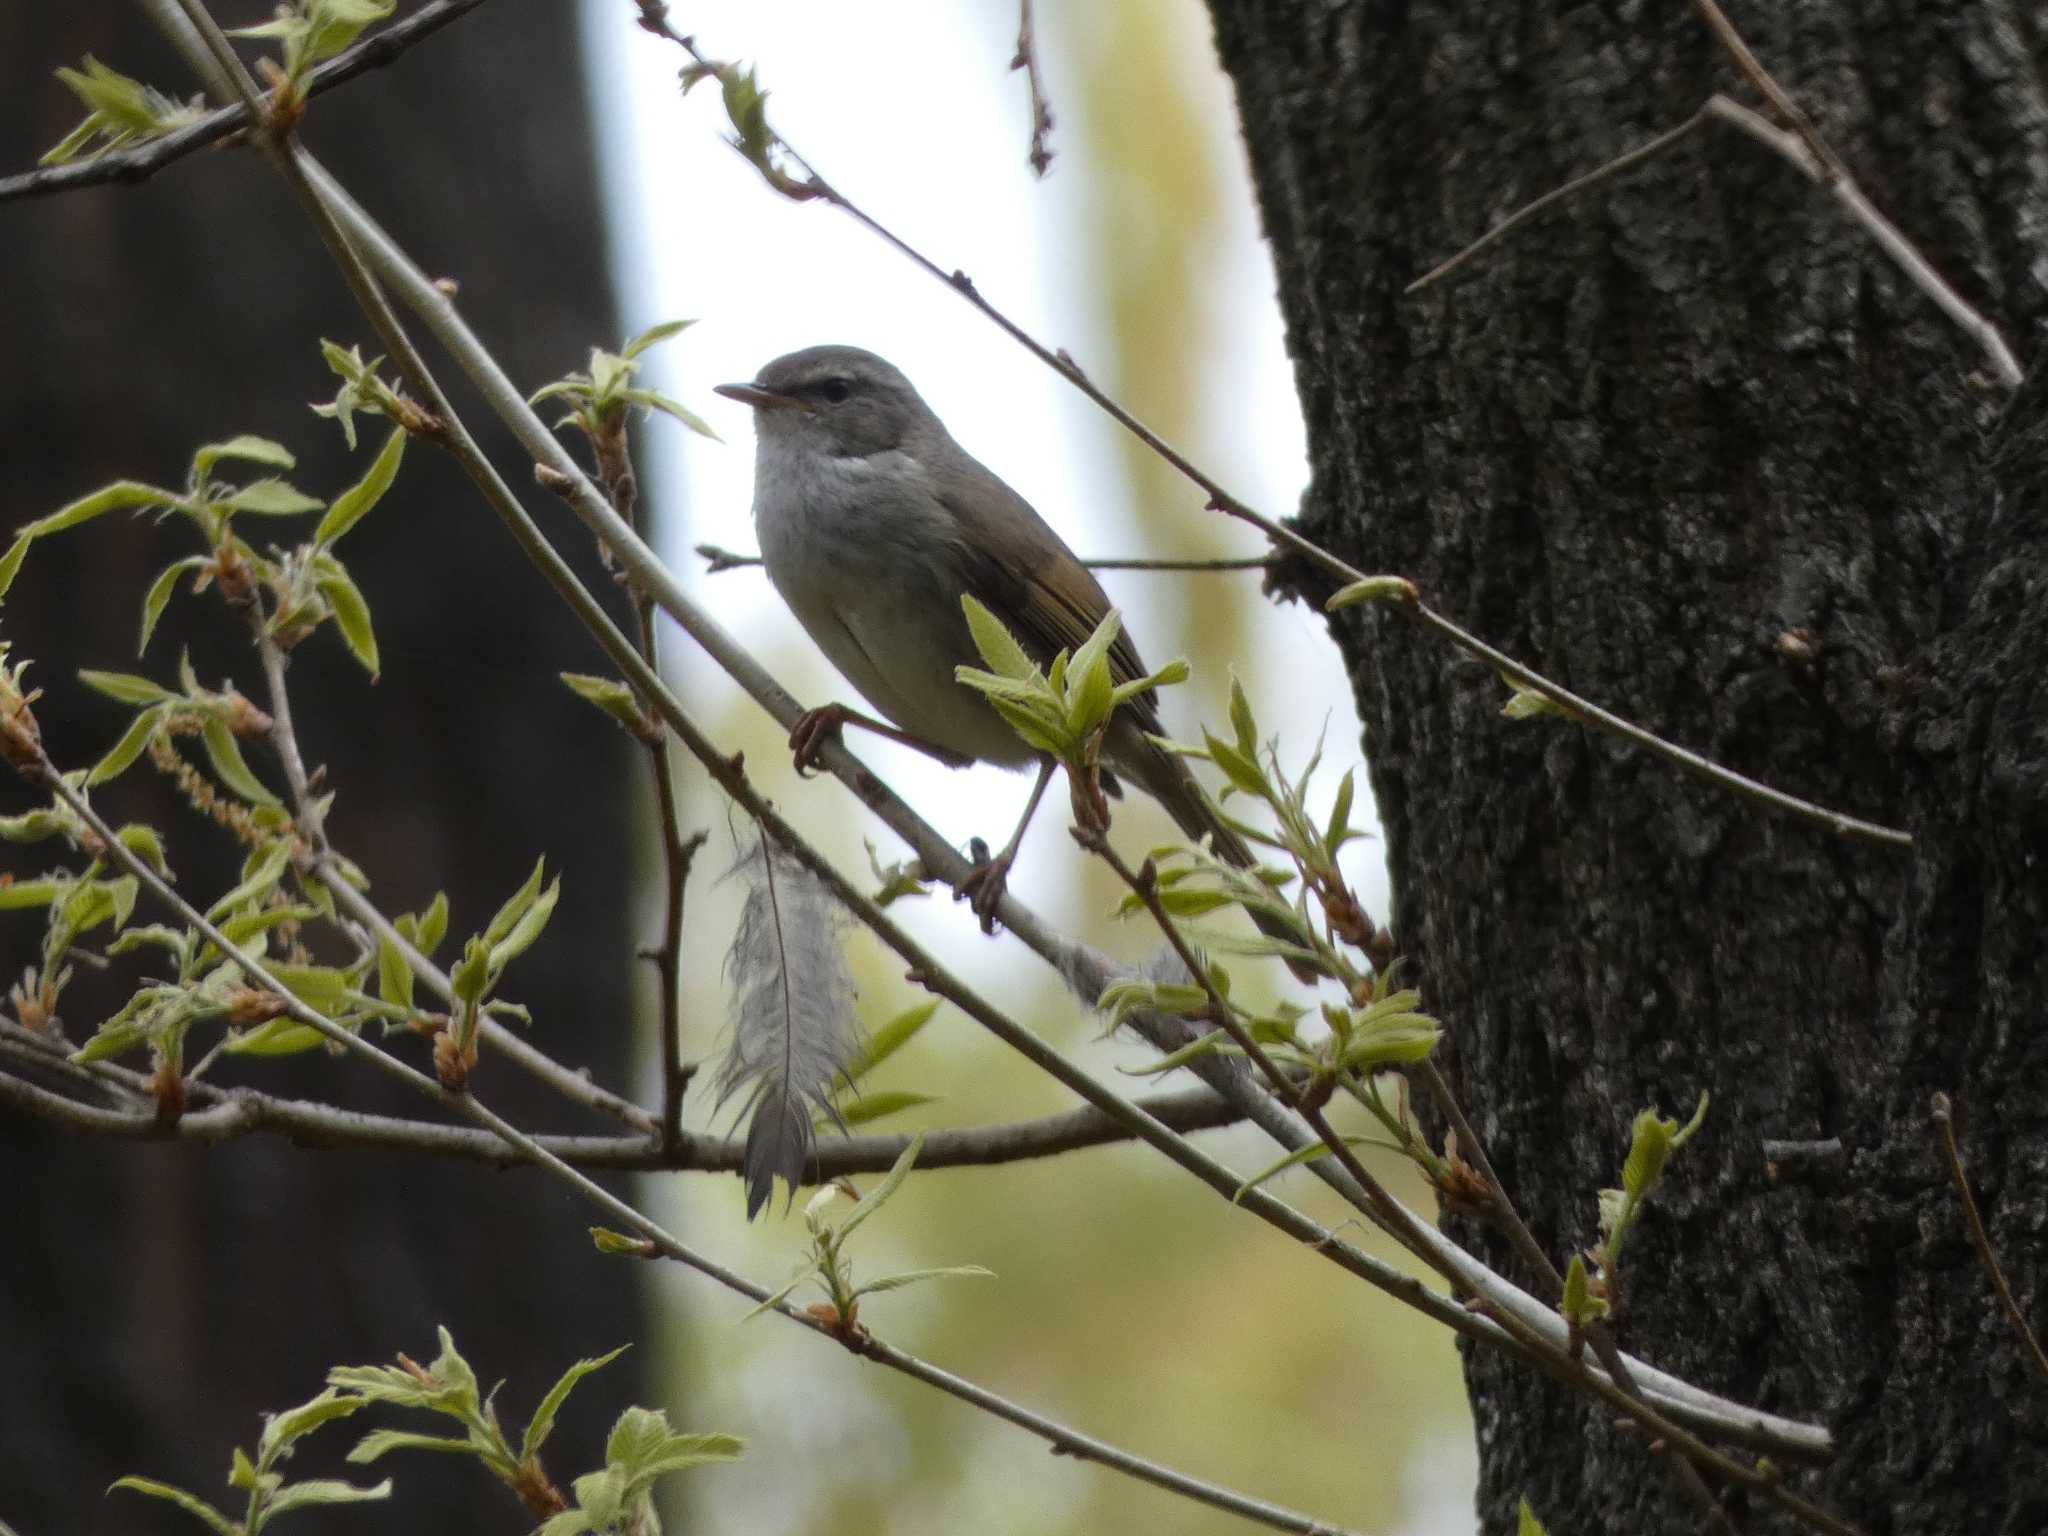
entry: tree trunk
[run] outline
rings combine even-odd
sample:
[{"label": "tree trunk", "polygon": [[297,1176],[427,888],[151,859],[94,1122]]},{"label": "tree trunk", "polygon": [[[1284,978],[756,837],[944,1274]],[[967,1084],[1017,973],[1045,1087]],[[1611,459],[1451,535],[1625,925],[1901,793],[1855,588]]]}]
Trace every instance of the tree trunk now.
[{"label": "tree trunk", "polygon": [[[574,1205],[525,1174],[295,1148],[268,1137],[213,1149],[97,1142],[22,1116],[0,1116],[0,1517],[26,1532],[189,1530],[178,1510],[104,1488],[122,1473],[158,1477],[219,1498],[231,1446],[253,1444],[260,1413],[312,1397],[329,1366],[432,1354],[435,1324],[447,1323],[484,1376],[508,1379],[504,1409],[515,1426],[562,1367],[642,1332],[619,1308],[617,1268],[567,1236]],[[375,612],[385,672],[374,688],[328,631],[295,651],[290,680],[308,761],[328,764],[336,845],[363,864],[388,911],[417,908],[445,885],[458,947],[546,852],[565,889],[547,937],[508,974],[505,993],[532,1006],[538,1044],[616,1084],[630,1063],[633,951],[627,834],[640,763],[628,740],[559,686],[556,671],[600,662],[573,619],[524,563],[451,461],[415,442],[393,493],[341,549]],[[145,181],[0,206],[0,392],[9,443],[0,528],[12,529],[117,476],[176,484],[194,447],[244,431],[280,439],[300,454],[297,483],[328,496],[361,474],[385,429],[372,418],[355,456],[303,404],[333,394],[319,338],[381,351],[280,177],[248,150],[200,153]],[[461,286],[464,305],[519,379],[539,384],[620,335],[609,288],[572,6],[497,6],[311,105],[304,136],[382,221]],[[146,659],[135,661],[138,605],[154,571],[192,548],[186,531],[120,516],[37,543],[8,599],[5,632],[47,693],[36,709],[61,767],[89,765],[120,731],[124,712],[76,684],[78,665],[170,676],[186,644],[203,679],[263,695],[252,648],[213,595],[177,598]],[[183,95],[191,82],[134,5],[0,7],[0,54],[18,66],[17,88],[0,94],[0,140],[7,169],[26,168],[82,114],[48,72],[87,53]],[[162,825],[186,892],[205,901],[227,887],[238,854],[143,766],[101,794],[109,813]],[[472,1466],[417,1457],[373,1522],[379,1531],[475,1529],[480,1508],[521,1516]],[[262,1086],[386,1112],[435,1113],[352,1063],[318,1053],[256,1072]],[[486,1055],[478,1093],[528,1127],[601,1131]],[[557,1465],[591,1464],[631,1380],[625,1361],[548,1452]],[[18,977],[41,939],[33,914],[3,914],[0,987]],[[67,1031],[83,1040],[113,1003],[87,973],[64,996]],[[292,1468],[296,1476],[338,1471],[345,1432],[332,1431]],[[39,871],[48,847],[0,848],[7,870]],[[10,774],[0,813],[23,810],[32,797]],[[219,7],[231,25],[264,19],[266,5]]]},{"label": "tree trunk", "polygon": [[[1557,1257],[1595,1241],[1595,1189],[1615,1182],[1635,1113],[1714,1104],[1628,1249],[1617,1327],[1626,1345],[1714,1390],[1833,1426],[1840,1456],[1801,1484],[1868,1531],[2036,1531],[2048,1522],[2048,1386],[2031,1376],[1972,1251],[1928,1112],[1936,1089],[1954,1097],[1964,1156],[2024,1311],[2038,1318],[2048,1136],[2040,950],[2048,860],[2043,395],[1988,386],[1983,358],[1822,191],[1745,137],[1711,125],[1659,160],[1524,229],[1466,273],[1412,298],[1404,285],[1521,204],[1677,123],[1714,91],[1755,97],[1693,9],[1211,2],[1274,252],[1314,465],[1301,528],[1360,568],[1410,576],[1432,604],[1540,670],[1658,732],[1787,791],[1915,834],[1911,851],[1853,841],[1742,801],[1569,722],[1504,720],[1502,680],[1386,609],[1350,608],[1333,627],[1354,679],[1393,874],[1397,944],[1448,1032],[1445,1063],[1530,1226]],[[1876,202],[2023,353],[2038,345],[2048,185],[2038,7],[1815,3],[1740,9],[1733,19]],[[1700,1512],[1612,1417],[1485,1351],[1466,1355],[1481,1441],[1483,1527],[1510,1531],[1523,1493],[1553,1531],[1699,1529]],[[1502,1241],[1458,1221],[1457,1234],[1515,1273]],[[1784,1523],[1731,1496],[1748,1528]]]}]

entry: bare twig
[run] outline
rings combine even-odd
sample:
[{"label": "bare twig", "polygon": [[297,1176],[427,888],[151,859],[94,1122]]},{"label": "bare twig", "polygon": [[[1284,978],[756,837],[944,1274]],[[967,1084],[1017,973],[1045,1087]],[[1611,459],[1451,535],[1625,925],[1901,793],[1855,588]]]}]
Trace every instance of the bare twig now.
[{"label": "bare twig", "polygon": [[1829,177],[1847,177],[1847,168],[1825,142],[1803,111],[1764,68],[1739,34],[1715,0],[1695,0],[1695,4],[1709,28],[1731,55],[1739,69],[1797,134]]},{"label": "bare twig", "polygon": [[[173,132],[139,145],[84,161],[47,167],[0,179],[0,201],[50,194],[91,185],[140,182],[170,164],[245,129],[251,120],[246,105],[236,102],[217,109]],[[428,36],[482,4],[486,0],[431,0],[404,18],[370,34],[315,69],[309,77],[309,94],[319,94],[385,65]]]},{"label": "bare twig", "polygon": [[1757,62],[1713,0],[1695,0],[1712,27],[1753,82],[1794,125],[1792,133],[1778,128],[1753,111],[1716,92],[1682,123],[1588,173],[1525,204],[1485,234],[1410,284],[1405,292],[1412,294],[1445,278],[1535,219],[1579,194],[1657,158],[1711,119],[1729,124],[1789,162],[1804,175],[1827,190],[1907,277],[1986,354],[2000,383],[2016,389],[2025,375],[1999,330],[1956,292],[1907,238],[1871,202],[1795,104]]},{"label": "bare twig", "polygon": [[[146,1081],[137,1074],[133,1085],[100,1082],[62,1056],[53,1059],[11,1038],[11,1027],[0,1023],[0,1058],[41,1071],[55,1071],[107,1096],[110,1105],[98,1109],[68,1095],[56,1095],[64,1105],[94,1110],[89,1122],[64,1111],[46,1114],[99,1134],[215,1143],[268,1132],[309,1148],[373,1147],[405,1150],[499,1167],[522,1166],[526,1159],[491,1133],[416,1119],[359,1112],[320,1102],[280,1098],[250,1088],[189,1084],[194,1100],[227,1112],[203,1120],[191,1110],[167,1132],[146,1097]],[[1091,1106],[1022,1121],[925,1132],[918,1170],[1002,1165],[1128,1142],[1132,1134]],[[685,1136],[666,1148],[648,1136],[536,1135],[534,1141],[573,1166],[588,1170],[735,1173],[743,1168],[744,1138]],[[816,1150],[813,1173],[822,1182],[848,1175],[885,1172],[897,1161],[913,1139],[908,1134],[870,1134],[826,1139]],[[1236,1123],[1242,1116],[1204,1087],[1136,1101],[1163,1124],[1183,1134]],[[25,1078],[0,1071],[0,1099]],[[24,1107],[43,1114],[48,1106],[23,1102]]]},{"label": "bare twig", "polygon": [[1965,1218],[1973,1248],[1988,1276],[2001,1307],[2038,1373],[2048,1378],[2048,1357],[2018,1304],[1995,1253],[1968,1180],[1954,1132],[1951,1101],[1945,1093],[1937,1092],[1932,1097],[1931,1118],[1937,1128]]},{"label": "bare twig", "polygon": [[1530,222],[1576,196],[1652,160],[1673,147],[1707,120],[1708,110],[1704,105],[1684,122],[1583,175],[1528,202],[1476,240],[1409,284],[1403,294],[1414,294],[1446,278]]},{"label": "bare twig", "polygon": [[1020,15],[1016,49],[1010,69],[1026,71],[1031,113],[1031,132],[1028,159],[1035,173],[1041,177],[1047,174],[1053,158],[1050,142],[1053,119],[1048,96],[1045,90],[1036,49],[1032,0],[1019,0]]}]

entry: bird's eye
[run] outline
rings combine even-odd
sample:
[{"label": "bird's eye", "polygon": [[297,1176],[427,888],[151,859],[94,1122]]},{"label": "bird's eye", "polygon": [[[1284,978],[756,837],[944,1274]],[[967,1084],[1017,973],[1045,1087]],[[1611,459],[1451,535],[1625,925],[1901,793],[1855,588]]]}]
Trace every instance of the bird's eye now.
[{"label": "bird's eye", "polygon": [[817,395],[827,403],[838,404],[846,402],[852,394],[852,385],[848,379],[841,377],[833,377],[825,380],[817,386]]}]

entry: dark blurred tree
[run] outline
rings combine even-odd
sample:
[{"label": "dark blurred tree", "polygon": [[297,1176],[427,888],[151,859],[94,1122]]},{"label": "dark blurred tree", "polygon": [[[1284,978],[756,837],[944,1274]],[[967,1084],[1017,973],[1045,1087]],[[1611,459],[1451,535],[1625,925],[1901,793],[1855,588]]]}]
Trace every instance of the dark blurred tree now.
[{"label": "dark blurred tree", "polygon": [[[1868,1531],[2034,1531],[2048,1521],[2048,1389],[2030,1375],[1972,1254],[1928,1113],[1936,1089],[1955,1096],[1964,1153],[2024,1310],[2041,1319],[2048,1085],[2041,936],[2048,913],[2048,586],[2042,390],[1989,386],[1982,355],[1812,183],[1744,138],[1720,128],[1519,234],[1464,277],[1415,298],[1403,286],[1523,202],[1671,126],[1715,90],[1751,94],[1693,9],[1211,2],[1222,59],[1235,81],[1308,423],[1314,472],[1303,529],[1362,568],[1408,575],[1442,608],[1536,667],[1656,730],[1803,797],[1914,831],[1910,853],[1845,840],[1757,809],[1569,724],[1502,720],[1501,680],[1385,610],[1351,609],[1334,628],[1352,669],[1393,871],[1398,944],[1449,1031],[1447,1063],[1536,1233],[1555,1254],[1594,1240],[1594,1188],[1612,1182],[1637,1108],[1715,1106],[1631,1253],[1622,1340],[1710,1389],[1832,1424],[1842,1453],[1815,1488]],[[1735,19],[1875,200],[2022,351],[2037,350],[2044,307],[2043,21],[2037,7],[1814,4],[1743,8]],[[1554,1531],[1700,1529],[1700,1514],[1611,1416],[1490,1352],[1466,1358],[1479,1425],[1484,1529],[1510,1531],[1523,1492]],[[1505,1245],[1461,1222],[1458,1232],[1514,1272]]]},{"label": "dark blurred tree", "polygon": [[[560,1368],[641,1333],[618,1270],[590,1252],[574,1200],[531,1175],[303,1150],[266,1137],[217,1148],[101,1143],[10,1114],[0,1118],[0,1518],[31,1532],[187,1529],[187,1516],[102,1488],[123,1472],[161,1476],[213,1495],[231,1445],[251,1442],[260,1412],[310,1397],[329,1365],[432,1352],[434,1324],[447,1321],[480,1371],[509,1378],[505,1407],[516,1424]],[[290,671],[302,738],[340,796],[329,826],[393,912],[449,890],[458,934],[481,924],[543,851],[565,881],[547,943],[523,958],[508,988],[532,1007],[543,1046],[615,1083],[628,1071],[634,1022],[629,838],[641,774],[627,743],[554,681],[561,667],[598,670],[599,653],[526,565],[453,465],[416,445],[394,494],[351,538],[350,563],[376,611],[385,671],[374,687],[327,633],[302,646]],[[0,205],[0,413],[6,446],[0,523],[10,528],[120,475],[175,484],[194,446],[242,431],[280,439],[300,454],[299,484],[330,495],[365,467],[303,404],[334,392],[315,345],[322,336],[380,351],[275,170],[254,152],[226,150],[186,159],[146,182]],[[460,285],[463,305],[518,378],[539,384],[623,333],[612,302],[574,6],[498,5],[314,104],[305,138],[400,238]],[[58,763],[89,764],[119,731],[120,709],[79,694],[74,667],[133,669],[139,599],[155,569],[187,550],[182,533],[119,517],[38,545],[6,606],[6,633],[50,692],[37,708]],[[48,71],[91,52],[125,72],[182,92],[188,78],[135,6],[0,7],[0,51],[16,72],[0,103],[0,159],[24,169],[81,115]],[[252,650],[211,598],[176,602],[148,661],[163,670],[187,644],[203,677],[262,693]],[[144,769],[116,785],[109,807],[170,828],[172,858],[196,890],[227,872],[217,838]],[[474,1519],[477,1471],[418,1457],[377,1528],[442,1531]],[[587,1466],[632,1385],[630,1356],[587,1387],[550,1455]],[[347,1063],[321,1059],[273,1080],[361,1107],[416,1113],[419,1104]],[[604,1129],[486,1060],[483,1084],[493,1102],[530,1128]],[[12,980],[35,952],[36,924],[0,927],[0,973]],[[74,1039],[96,1024],[89,977],[65,997]],[[219,9],[230,25],[261,20],[269,8],[249,1]],[[36,870],[41,849],[2,854],[11,870]],[[9,779],[0,812],[26,808],[28,791]],[[566,546],[582,561],[590,542],[562,518]]]}]

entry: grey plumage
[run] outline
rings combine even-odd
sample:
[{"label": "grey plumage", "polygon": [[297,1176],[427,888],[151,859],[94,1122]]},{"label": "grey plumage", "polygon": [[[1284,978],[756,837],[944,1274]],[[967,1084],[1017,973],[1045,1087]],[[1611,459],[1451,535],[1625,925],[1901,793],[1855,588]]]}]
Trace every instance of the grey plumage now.
[{"label": "grey plumage", "polygon": [[776,1175],[794,1190],[802,1181],[813,1150],[815,1112],[837,1115],[829,1095],[858,1050],[861,1036],[854,1010],[855,987],[843,952],[844,911],[822,882],[784,850],[757,836],[740,854],[725,878],[745,881],[747,892],[725,970],[735,1001],[732,1044],[714,1083],[719,1108],[737,1093],[751,1114],[744,1159],[750,1221],[771,1198]]},{"label": "grey plumage", "polygon": [[[828,344],[777,357],[750,383],[716,386],[718,392],[754,408],[757,434],[755,516],[764,566],[778,592],[829,659],[888,720],[922,742],[963,758],[1022,768],[1041,760],[981,696],[956,681],[955,666],[980,664],[962,609],[962,596],[972,596],[997,616],[1039,666],[1085,642],[1112,606],[1098,581],[1024,498],[961,447],[903,374],[882,358],[858,348]],[[1118,773],[1156,798],[1190,839],[1210,838],[1216,857],[1241,868],[1254,864],[1254,854],[1203,793],[1182,761],[1149,739],[1161,729],[1155,697],[1147,692],[1117,710],[1103,744],[1104,788],[1115,794]],[[1121,684],[1148,674],[1127,631],[1110,648],[1111,675]],[[1299,941],[1286,925],[1262,915],[1253,920],[1282,938]],[[1017,846],[1016,837],[992,865],[999,880]]]}]

